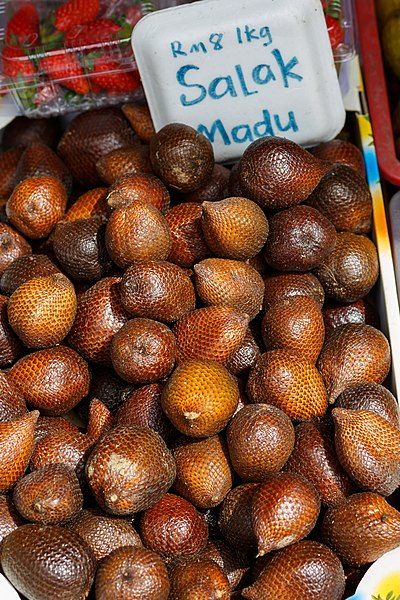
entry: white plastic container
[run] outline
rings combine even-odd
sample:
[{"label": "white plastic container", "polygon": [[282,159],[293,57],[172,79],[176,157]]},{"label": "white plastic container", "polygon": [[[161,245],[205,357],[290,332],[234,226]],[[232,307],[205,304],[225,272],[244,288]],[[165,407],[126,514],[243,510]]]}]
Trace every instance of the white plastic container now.
[{"label": "white plastic container", "polygon": [[281,3],[274,0],[202,0],[191,4],[170,8],[147,15],[135,26],[132,37],[133,50],[152,117],[157,130],[169,122],[184,122],[206,135],[212,141],[217,162],[237,160],[249,144],[257,138],[269,135],[284,136],[306,147],[331,139],[344,127],[345,113],[337,73],[325,21],[321,0],[287,0]]}]

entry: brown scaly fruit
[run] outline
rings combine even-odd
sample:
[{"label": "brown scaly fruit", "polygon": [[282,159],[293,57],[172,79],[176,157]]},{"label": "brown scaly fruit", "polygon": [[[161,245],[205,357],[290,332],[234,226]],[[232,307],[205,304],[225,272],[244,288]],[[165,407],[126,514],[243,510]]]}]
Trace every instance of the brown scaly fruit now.
[{"label": "brown scaly fruit", "polygon": [[87,416],[89,408],[89,402],[95,398],[99,399],[110,411],[114,416],[118,409],[124,401],[124,393],[126,390],[126,382],[119,378],[113,369],[109,369],[92,363],[91,368],[92,378],[89,393],[85,401],[80,403],[81,414]]},{"label": "brown scaly fruit", "polygon": [[94,447],[86,463],[86,474],[88,482],[97,502],[104,511],[117,515],[124,515],[145,510],[157,502],[170,488],[175,478],[176,472],[175,462],[165,443],[157,433],[148,429],[134,426],[117,426],[105,435]]},{"label": "brown scaly fruit", "polygon": [[98,215],[105,216],[107,215],[107,204],[106,200],[108,192],[108,188],[104,187],[98,187],[89,190],[79,196],[66,212],[63,217],[63,221],[71,221],[83,218],[87,218]]},{"label": "brown scaly fruit", "polygon": [[176,321],[186,314],[194,310],[196,305],[196,296],[193,284],[187,272],[179,266],[167,261],[143,261],[132,265],[125,271],[121,283],[121,301],[125,309],[133,316],[146,318],[168,323]]},{"label": "brown scaly fruit", "polygon": [[111,342],[111,360],[116,373],[123,379],[131,383],[140,384],[153,383],[168,377],[174,368],[177,346],[175,336],[167,325],[151,319],[136,318],[128,321],[114,335]]},{"label": "brown scaly fruit", "polygon": [[5,150],[16,147],[25,148],[35,141],[40,141],[45,144],[54,149],[60,136],[60,122],[58,118],[46,118],[32,119],[25,116],[17,116],[4,127],[2,139],[2,145]]},{"label": "brown scaly fruit", "polygon": [[142,142],[149,143],[155,132],[155,130],[149,109],[146,104],[132,103],[122,104],[121,109],[127,119],[135,132]]},{"label": "brown scaly fruit", "polygon": [[83,503],[83,497],[77,476],[72,468],[61,464],[51,464],[23,476],[16,484],[13,491],[13,501],[18,511],[27,521],[44,524],[62,524],[73,517],[81,510]]},{"label": "brown scaly fruit", "polygon": [[287,472],[280,472],[265,479],[258,487],[254,494],[251,510],[252,524],[257,541],[258,555],[261,556],[269,552],[280,549],[299,541],[308,535],[315,526],[320,510],[320,498],[314,486],[307,480],[298,474]]},{"label": "brown scaly fruit", "polygon": [[0,448],[2,459],[0,467],[0,492],[5,492],[12,488],[15,484],[24,474],[27,468],[34,449],[34,437],[35,425],[39,415],[39,411],[35,410],[11,421],[4,422],[0,422]]},{"label": "brown scaly fruit", "polygon": [[210,140],[188,125],[181,123],[171,123],[166,125],[153,135],[150,141],[150,161],[155,174],[169,187],[182,192],[189,192],[201,187],[211,177],[215,163],[213,149]]},{"label": "brown scaly fruit", "polygon": [[377,281],[379,274],[378,254],[374,242],[366,236],[349,232],[338,232],[335,247],[315,269],[314,273],[320,281],[324,289],[326,296],[335,300],[345,302],[352,302],[364,297],[369,293]]},{"label": "brown scaly fruit", "polygon": [[146,599],[157,600],[168,600],[170,587],[167,569],[159,555],[147,549],[127,546],[113,551],[100,565],[96,574],[95,585],[95,592],[97,600],[113,600],[117,597],[121,600],[142,600]]},{"label": "brown scaly fruit", "polygon": [[231,590],[235,590],[240,584],[250,567],[250,561],[248,556],[243,552],[235,549],[230,546],[223,540],[209,540],[204,549],[200,554],[201,557],[209,558],[219,565],[226,576],[230,584]]},{"label": "brown scaly fruit", "polygon": [[172,239],[168,224],[163,215],[156,207],[138,200],[134,200],[127,205],[119,207],[113,211],[107,222],[105,239],[108,252],[112,259],[119,267],[126,269],[136,261],[153,260],[166,260],[172,248]]},{"label": "brown scaly fruit", "polygon": [[95,440],[87,435],[77,431],[60,430],[50,433],[38,441],[36,443],[30,463],[30,470],[33,471],[54,463],[60,463],[73,468],[80,482],[81,486],[87,485],[84,476],[84,467],[92,446],[94,445]]},{"label": "brown scaly fruit", "polygon": [[23,148],[13,148],[6,151],[0,152],[0,171],[2,175],[0,186],[0,198],[4,198],[7,199],[11,194],[16,184],[16,173],[18,164],[23,153]]},{"label": "brown scaly fruit", "polygon": [[0,368],[8,366],[16,361],[23,353],[23,344],[10,325],[8,317],[8,304],[9,300],[7,296],[0,295]]},{"label": "brown scaly fruit", "polygon": [[250,600],[272,600],[283,597],[290,589],[290,596],[292,600],[341,600],[345,589],[345,575],[343,567],[337,556],[326,546],[316,541],[304,540],[283,549],[273,556],[254,583],[242,591],[243,597]]},{"label": "brown scaly fruit", "polygon": [[356,410],[367,410],[377,414],[384,418],[395,427],[398,429],[400,428],[400,414],[398,402],[392,393],[383,385],[370,382],[363,382],[346,388],[338,397],[335,402],[335,407]]},{"label": "brown scaly fruit", "polygon": [[266,263],[278,271],[293,271],[298,272],[309,271],[319,265],[334,248],[337,235],[333,223],[315,208],[303,204],[298,206],[291,207],[276,213],[269,219],[270,231],[263,251]]},{"label": "brown scaly fruit", "polygon": [[89,436],[97,440],[100,438],[115,425],[115,418],[105,404],[95,397],[90,401],[87,427],[86,432]]},{"label": "brown scaly fruit", "polygon": [[59,343],[66,337],[72,326],[76,315],[77,301],[74,285],[63,273],[56,273],[48,276],[32,279],[20,285],[13,293],[9,299],[7,307],[7,312],[10,325],[27,348],[34,348],[38,349],[53,346]]},{"label": "brown scaly fruit", "polygon": [[236,413],[229,423],[227,430],[227,441],[231,462],[236,472],[243,481],[249,481],[260,482],[270,475],[280,471],[292,452],[294,446],[295,436],[293,424],[287,415],[277,407],[264,404],[249,404]]},{"label": "brown scaly fruit", "polygon": [[220,600],[229,600],[230,596],[230,585],[227,577],[220,566],[211,559],[200,556],[182,560],[173,565],[170,571],[170,591],[169,600],[191,600],[194,598],[217,598]]},{"label": "brown scaly fruit", "polygon": [[394,492],[400,484],[400,431],[381,416],[366,410],[355,410],[340,408],[333,408],[332,415],[335,425],[335,444],[338,457],[342,465],[360,489],[374,492],[387,496]]},{"label": "brown scaly fruit", "polygon": [[327,392],[322,378],[318,370],[313,364],[297,355],[284,349],[266,351],[258,359],[250,371],[247,383],[247,393],[251,402],[271,404],[283,410],[293,420],[304,421],[325,415],[328,405]]},{"label": "brown scaly fruit", "polygon": [[261,354],[260,346],[258,342],[255,338],[251,329],[252,328],[248,328],[242,343],[239,345],[225,365],[229,372],[236,376],[243,375],[247,375],[249,371],[254,365],[257,359]]},{"label": "brown scaly fruit", "polygon": [[152,173],[141,172],[135,173],[131,172],[122,176],[115,180],[109,189],[107,196],[107,205],[109,212],[121,206],[125,206],[133,200],[138,200],[143,201],[156,207],[163,213],[167,211],[170,205],[170,195],[168,190],[161,180]]},{"label": "brown scaly fruit", "polygon": [[16,184],[30,177],[42,176],[46,175],[55,177],[61,181],[65,187],[68,197],[71,193],[72,189],[72,177],[67,167],[55,152],[46,145],[40,142],[34,142],[26,148],[19,162],[16,174]]},{"label": "brown scaly fruit", "polygon": [[6,213],[10,223],[24,235],[33,240],[46,238],[51,232],[56,224],[64,214],[67,202],[67,196],[65,188],[59,179],[52,176],[43,176],[31,177],[24,180],[16,186],[6,205]]},{"label": "brown scaly fruit", "polygon": [[11,496],[3,494],[0,494],[0,552],[3,539],[10,533],[16,529],[20,526],[24,524],[24,520],[22,518],[19,514],[15,507]]},{"label": "brown scaly fruit", "polygon": [[61,271],[51,260],[46,254],[33,254],[29,254],[16,258],[12,262],[6,269],[0,279],[0,288],[3,293],[10,296],[21,284],[25,283],[31,279],[53,275]]},{"label": "brown scaly fruit", "polygon": [[255,493],[259,485],[258,483],[249,483],[236,485],[228,494],[220,507],[218,523],[222,535],[230,545],[237,549],[250,553],[256,552],[257,546],[257,541],[252,522],[252,504]]},{"label": "brown scaly fruit", "polygon": [[352,168],[341,163],[333,166],[322,179],[317,187],[307,200],[307,204],[317,209],[330,220],[338,231],[350,231],[358,234],[370,232],[372,224],[372,195],[365,178]]},{"label": "brown scaly fruit", "polygon": [[131,524],[127,520],[104,513],[97,508],[82,510],[66,524],[67,528],[80,535],[91,548],[97,561],[101,561],[112,552],[118,548],[127,546],[134,547],[142,547],[142,542],[138,534]]},{"label": "brown scaly fruit", "polygon": [[35,430],[35,443],[47,436],[55,432],[63,431],[70,432],[78,433],[79,431],[78,426],[74,423],[66,418],[62,416],[53,417],[44,415],[40,415],[37,422]]},{"label": "brown scaly fruit", "polygon": [[96,167],[97,161],[104,155],[115,149],[134,143],[135,137],[121,110],[115,107],[107,107],[88,111],[78,114],[69,124],[64,131],[57,148],[57,153],[69,168],[75,181],[85,187],[97,186],[100,182]]},{"label": "brown scaly fruit", "polygon": [[323,504],[329,506],[336,505],[351,493],[353,485],[348,475],[340,463],[336,453],[334,438],[334,428],[331,419],[323,419],[319,420],[315,419],[297,424],[295,428],[295,443],[294,448],[285,466],[285,470],[300,474],[311,482],[319,494]]},{"label": "brown scaly fruit", "polygon": [[20,257],[26,256],[32,254],[32,248],[29,242],[25,238],[24,236],[9,225],[5,223],[0,223],[0,274],[3,274],[6,269],[16,260]]},{"label": "brown scaly fruit", "polygon": [[83,540],[75,533],[59,526],[32,524],[26,524],[11,533],[4,539],[1,554],[1,565],[6,576],[15,588],[25,596],[39,599],[56,597],[62,600],[66,600],[72,597],[77,598],[86,598],[93,581],[96,567],[96,562],[91,550]]},{"label": "brown scaly fruit", "polygon": [[191,267],[196,263],[210,256],[211,253],[206,243],[201,224],[201,218],[203,210],[201,204],[188,202],[176,205],[171,208],[166,214],[166,218],[172,237],[172,247],[169,255],[168,260],[182,267]]},{"label": "brown scaly fruit", "polygon": [[88,392],[90,384],[90,373],[88,364],[79,354],[69,347],[60,345],[27,354],[21,358],[13,365],[9,372],[9,378],[24,396],[28,404],[40,410],[42,414],[53,416],[63,415],[77,405]]},{"label": "brown scaly fruit", "polygon": [[221,306],[210,306],[196,309],[181,318],[173,327],[177,342],[177,354],[176,359],[178,364],[191,359],[204,360],[211,360],[225,364],[243,341],[246,334],[249,320],[248,316],[229,307]]},{"label": "brown scaly fruit", "polygon": [[295,295],[276,303],[265,312],[261,325],[261,332],[266,350],[271,350],[282,348],[298,354],[310,362],[315,364],[323,346],[325,335],[325,327],[321,309],[318,303],[310,296]]},{"label": "brown scaly fruit", "polygon": [[179,194],[175,193],[176,202],[194,202],[201,203],[207,201],[218,201],[229,196],[228,191],[228,182],[230,170],[221,164],[215,164],[211,175],[205,184],[193,191]]},{"label": "brown scaly fruit", "polygon": [[114,266],[112,261],[107,252],[105,242],[105,233],[106,223],[104,217],[99,215],[91,217],[67,222],[62,221],[57,224],[52,234],[52,247],[57,260],[66,274],[76,281],[96,281],[105,276]]},{"label": "brown scaly fruit", "polygon": [[117,180],[125,175],[132,174],[147,173],[151,173],[152,169],[149,157],[149,150],[148,146],[136,144],[115,149],[101,157],[96,164],[96,168],[101,180],[107,185],[111,186]]},{"label": "brown scaly fruit", "polygon": [[239,391],[237,382],[222,365],[214,361],[202,360],[189,360],[177,366],[168,380],[163,390],[161,399],[162,407],[169,419],[180,432],[191,437],[205,437],[213,435],[222,431],[237,408],[239,397]]},{"label": "brown scaly fruit", "polygon": [[329,397],[329,401],[333,403],[344,390],[354,384],[364,382],[382,383],[388,374],[391,363],[391,354],[389,342],[383,333],[370,325],[360,324],[347,324],[333,330],[327,334],[323,347],[317,362],[317,367],[323,378]]},{"label": "brown scaly fruit", "polygon": [[161,555],[177,558],[181,556],[196,555],[204,548],[208,538],[208,528],[204,516],[187,500],[175,494],[167,493],[156,503],[141,514],[140,521],[140,536],[145,546]]},{"label": "brown scaly fruit", "polygon": [[68,344],[78,352],[85,359],[100,365],[112,367],[110,352],[112,336],[129,320],[129,315],[122,305],[120,297],[120,289],[121,277],[115,276],[110,276],[102,278],[78,297],[76,318],[67,338]]},{"label": "brown scaly fruit", "polygon": [[19,390],[11,380],[6,372],[0,370],[0,421],[11,421],[26,414],[28,412],[25,399]]},{"label": "brown scaly fruit", "polygon": [[269,235],[269,222],[262,209],[250,199],[241,197],[230,197],[216,202],[203,202],[202,225],[203,233],[207,244],[216,256],[238,260],[245,260],[253,257],[261,251]]},{"label": "brown scaly fruit", "polygon": [[363,156],[361,151],[354,143],[338,138],[326,142],[320,143],[320,144],[311,149],[313,155],[321,159],[329,162],[343,164],[353,168],[362,176],[365,177],[365,168]]},{"label": "brown scaly fruit", "polygon": [[248,146],[240,159],[238,168],[239,184],[245,195],[264,207],[272,209],[280,209],[299,204],[310,195],[330,166],[327,162],[320,160],[294,142],[284,138],[269,136],[257,140]]},{"label": "brown scaly fruit", "polygon": [[267,274],[264,278],[265,289],[264,298],[265,309],[269,308],[276,303],[281,303],[284,299],[299,295],[312,297],[321,308],[324,304],[325,296],[324,290],[318,279],[311,272],[299,273],[291,273],[275,273]]},{"label": "brown scaly fruit", "polygon": [[371,563],[377,560],[385,553],[399,546],[400,542],[400,513],[385,500],[381,495],[370,492],[361,492],[350,496],[339,504],[329,509],[324,516],[321,529],[322,541],[334,551],[344,563],[356,566],[360,566]]},{"label": "brown scaly fruit", "polygon": [[259,313],[263,306],[264,290],[264,283],[260,274],[251,266],[245,262],[219,258],[208,258],[194,265],[196,291],[202,301],[206,305],[228,306],[237,311],[248,315],[251,321]]},{"label": "brown scaly fruit", "polygon": [[327,332],[336,327],[349,323],[365,323],[373,326],[379,329],[380,320],[378,311],[376,306],[366,299],[362,298],[353,302],[338,302],[328,299],[323,306],[322,311],[325,327],[325,331]]},{"label": "brown scaly fruit", "polygon": [[164,440],[168,445],[174,434],[174,430],[161,407],[161,397],[163,385],[158,382],[142,386],[125,394],[123,402],[116,412],[116,423],[119,425],[134,425],[142,427],[147,427],[159,433]]},{"label": "brown scaly fruit", "polygon": [[174,488],[180,495],[188,500],[198,508],[210,508],[220,505],[233,486],[234,474],[229,457],[228,450],[225,438],[220,434],[202,439],[196,439],[185,437],[178,438],[171,448],[176,464],[177,473],[174,483]]}]

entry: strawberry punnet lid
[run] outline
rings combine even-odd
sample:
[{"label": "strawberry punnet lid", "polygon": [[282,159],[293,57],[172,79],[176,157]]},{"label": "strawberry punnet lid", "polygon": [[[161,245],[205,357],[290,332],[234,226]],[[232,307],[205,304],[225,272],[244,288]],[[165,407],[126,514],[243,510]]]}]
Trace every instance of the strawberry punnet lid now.
[{"label": "strawberry punnet lid", "polygon": [[145,16],[135,27],[132,36],[132,45],[152,117],[157,130],[170,122],[184,122],[206,135],[212,143],[217,161],[234,161],[242,155],[245,148],[255,139],[268,135],[286,137],[302,145],[310,146],[332,139],[344,126],[345,112],[321,0],[250,0],[201,0],[194,3],[162,10]]}]

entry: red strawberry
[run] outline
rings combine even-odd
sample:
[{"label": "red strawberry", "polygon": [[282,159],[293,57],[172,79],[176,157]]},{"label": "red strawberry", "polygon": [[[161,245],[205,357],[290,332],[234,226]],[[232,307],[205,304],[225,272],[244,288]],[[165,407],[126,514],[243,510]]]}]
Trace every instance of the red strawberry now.
[{"label": "red strawberry", "polygon": [[16,11],[7,24],[5,37],[8,44],[15,45],[34,45],[39,39],[39,16],[35,6],[30,3],[24,5]]},{"label": "red strawberry", "polygon": [[116,92],[121,93],[133,91],[139,87],[140,81],[138,71],[122,71],[119,62],[112,59],[107,59],[104,57],[94,59],[94,64],[93,73],[91,77],[93,81],[104,89],[110,92]]},{"label": "red strawberry", "polygon": [[36,69],[22,48],[14,46],[5,46],[2,52],[3,66],[3,73],[5,76],[14,78],[21,75],[27,83],[32,81],[33,79],[32,75],[36,73]]},{"label": "red strawberry", "polygon": [[143,14],[140,6],[132,6],[128,8],[127,8],[125,12],[125,18],[126,20],[132,27],[142,18]]},{"label": "red strawberry", "polygon": [[58,51],[57,53],[51,54],[43,58],[40,62],[41,67],[51,80],[57,81],[64,86],[80,94],[87,94],[90,90],[90,86],[79,61],[75,54]]},{"label": "red strawberry", "polygon": [[325,15],[325,18],[332,49],[334,49],[343,41],[344,37],[344,32],[341,25],[339,21],[333,17],[329,15]]},{"label": "red strawberry", "polygon": [[70,30],[65,36],[64,40],[66,45],[70,47],[85,46],[107,42],[115,38],[116,33],[120,31],[121,27],[113,21],[109,19],[99,19],[83,25],[77,25]]},{"label": "red strawberry", "polygon": [[99,0],[71,0],[58,7],[55,11],[55,26],[58,31],[66,32],[76,25],[84,24],[94,20],[97,17],[100,10],[100,4]]}]

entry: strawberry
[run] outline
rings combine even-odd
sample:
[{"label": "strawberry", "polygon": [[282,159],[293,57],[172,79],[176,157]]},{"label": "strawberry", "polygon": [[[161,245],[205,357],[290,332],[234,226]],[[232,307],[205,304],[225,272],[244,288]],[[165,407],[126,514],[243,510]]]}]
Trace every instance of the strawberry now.
[{"label": "strawberry", "polygon": [[126,20],[132,27],[136,25],[137,22],[141,19],[143,15],[141,7],[137,6],[131,6],[126,9],[125,14],[125,18]]},{"label": "strawberry", "polygon": [[344,32],[341,25],[339,21],[330,15],[325,15],[326,24],[331,44],[333,50],[337,47],[343,41],[344,37]]},{"label": "strawberry", "polygon": [[15,78],[21,75],[26,82],[30,82],[33,80],[33,76],[36,72],[36,70],[29,58],[25,53],[23,49],[15,46],[5,46],[2,52],[3,68],[3,73],[5,76]]},{"label": "strawberry", "polygon": [[90,86],[79,61],[76,55],[72,53],[68,53],[60,50],[56,53],[48,55],[41,59],[40,64],[41,67],[51,80],[57,81],[66,87],[80,94],[87,94],[90,90]]},{"label": "strawberry", "polygon": [[122,71],[120,65],[117,61],[110,58],[101,57],[94,60],[93,67],[93,74],[91,75],[91,79],[102,88],[110,92],[124,93],[133,91],[139,87],[140,81],[138,71]]},{"label": "strawberry", "polygon": [[31,3],[27,3],[17,10],[8,22],[6,26],[5,37],[7,43],[11,45],[32,45],[39,40],[39,16],[35,6]]},{"label": "strawberry", "polygon": [[100,4],[99,0],[71,0],[58,7],[55,11],[55,21],[54,23],[57,30],[61,32],[67,32],[74,26],[87,23],[94,20],[98,16],[100,9]]},{"label": "strawberry", "polygon": [[121,31],[121,27],[113,21],[109,19],[98,19],[85,24],[75,26],[66,34],[64,40],[67,47],[86,46],[107,42],[115,38],[117,32]]}]

